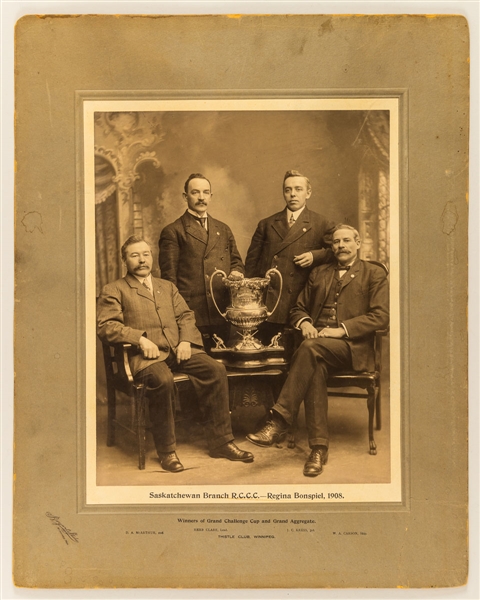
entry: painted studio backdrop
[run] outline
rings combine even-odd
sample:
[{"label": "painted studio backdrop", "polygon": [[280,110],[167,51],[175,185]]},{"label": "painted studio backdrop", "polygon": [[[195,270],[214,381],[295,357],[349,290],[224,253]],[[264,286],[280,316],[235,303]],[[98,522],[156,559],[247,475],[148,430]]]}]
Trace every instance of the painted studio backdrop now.
[{"label": "painted studio backdrop", "polygon": [[313,191],[307,206],[334,221],[348,223],[358,228],[362,239],[361,258],[378,260],[389,264],[389,111],[337,111],[133,112],[95,112],[96,285],[98,294],[103,286],[124,274],[120,258],[120,248],[124,240],[133,233],[142,235],[151,245],[155,255],[153,275],[158,276],[158,241],[161,229],[185,212],[186,204],[182,196],[184,182],[191,173],[200,172],[211,180],[213,195],[208,212],[231,227],[243,260],[258,221],[285,207],[282,191],[283,174],[293,168],[309,177]]}]

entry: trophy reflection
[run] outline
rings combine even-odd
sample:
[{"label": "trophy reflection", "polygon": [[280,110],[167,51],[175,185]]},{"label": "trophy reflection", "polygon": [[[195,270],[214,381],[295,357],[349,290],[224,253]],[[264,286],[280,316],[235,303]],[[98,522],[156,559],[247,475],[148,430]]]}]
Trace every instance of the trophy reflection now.
[{"label": "trophy reflection", "polygon": [[[210,280],[210,290],[212,299],[220,315],[233,325],[238,331],[242,339],[231,348],[226,348],[225,343],[217,336],[213,336],[217,346],[211,351],[220,350],[227,350],[248,353],[264,352],[270,348],[279,348],[279,335],[275,336],[267,348],[255,337],[258,326],[273,314],[278,305],[282,291],[283,283],[281,274],[275,267],[267,271],[264,277],[234,279],[228,277],[223,270],[215,270]],[[216,302],[213,289],[213,280],[215,276],[222,276],[223,283],[230,291],[231,304],[222,313]],[[267,289],[270,283],[272,275],[276,275],[280,281],[280,288],[278,298],[271,312],[267,309],[264,298]]]}]

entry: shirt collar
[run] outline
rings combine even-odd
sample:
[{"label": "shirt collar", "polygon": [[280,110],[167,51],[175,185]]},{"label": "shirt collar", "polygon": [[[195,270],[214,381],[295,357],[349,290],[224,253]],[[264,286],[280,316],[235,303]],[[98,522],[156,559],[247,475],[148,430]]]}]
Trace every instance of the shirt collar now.
[{"label": "shirt collar", "polygon": [[290,211],[287,206],[287,220],[289,221],[292,215],[293,215],[294,220],[296,221],[300,215],[304,210],[306,207],[306,205],[303,206],[303,207],[294,212]]},{"label": "shirt collar", "polygon": [[148,285],[149,285],[150,289],[153,289],[151,272],[147,277],[142,277],[135,275],[133,276],[143,285],[144,280]]},{"label": "shirt collar", "polygon": [[203,213],[203,215],[201,216],[197,213],[189,208],[187,208],[187,212],[191,214],[194,217],[198,219],[199,218],[201,218],[208,217],[207,212]]},{"label": "shirt collar", "polygon": [[[357,255],[351,262],[344,266],[346,267],[350,267],[357,261],[358,257]],[[342,270],[342,266],[337,261],[338,269],[341,270]]]}]

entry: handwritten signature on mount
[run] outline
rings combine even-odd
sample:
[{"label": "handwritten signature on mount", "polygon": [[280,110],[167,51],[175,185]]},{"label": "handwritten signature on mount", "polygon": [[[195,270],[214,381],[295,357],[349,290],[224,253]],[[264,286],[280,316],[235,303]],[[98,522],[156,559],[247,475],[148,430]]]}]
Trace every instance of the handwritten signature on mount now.
[{"label": "handwritten signature on mount", "polygon": [[67,545],[71,542],[79,543],[78,534],[65,527],[60,521],[60,517],[54,516],[49,512],[45,512],[46,516],[49,518],[52,525],[56,526],[62,537]]}]

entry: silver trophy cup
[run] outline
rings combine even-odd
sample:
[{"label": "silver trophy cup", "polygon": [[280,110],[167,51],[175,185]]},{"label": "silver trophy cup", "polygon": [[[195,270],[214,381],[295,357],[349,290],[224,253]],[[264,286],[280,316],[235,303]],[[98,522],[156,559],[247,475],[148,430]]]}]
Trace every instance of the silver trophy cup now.
[{"label": "silver trophy cup", "polygon": [[[283,281],[281,273],[275,268],[271,268],[266,273],[264,277],[233,279],[228,278],[225,272],[221,270],[215,270],[210,280],[210,290],[212,299],[220,315],[237,328],[243,339],[234,346],[234,350],[247,352],[263,350],[264,346],[254,336],[259,325],[272,315],[277,307],[282,293]],[[216,275],[222,276],[223,283],[230,291],[231,303],[224,312],[220,310],[216,302],[213,289],[213,280]],[[271,280],[271,275],[277,275],[280,280],[280,291],[274,307],[270,312],[266,307],[264,297]]]}]

